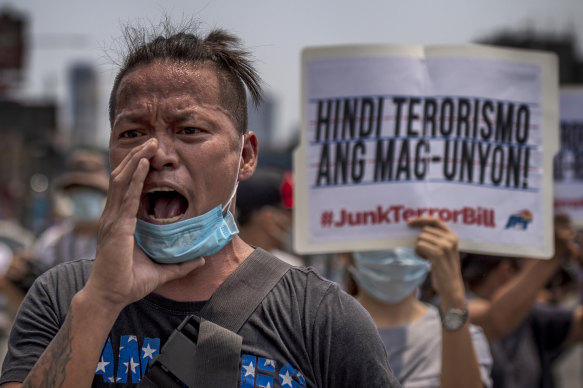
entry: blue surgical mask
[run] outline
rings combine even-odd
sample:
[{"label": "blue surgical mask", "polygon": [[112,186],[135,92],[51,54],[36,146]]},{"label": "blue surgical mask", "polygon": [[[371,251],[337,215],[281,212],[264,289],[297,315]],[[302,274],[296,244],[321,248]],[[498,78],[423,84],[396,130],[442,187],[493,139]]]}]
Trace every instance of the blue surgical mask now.
[{"label": "blue surgical mask", "polygon": [[[223,216],[223,206],[220,204],[204,214],[178,222],[160,225],[154,224],[138,219],[134,236],[137,243],[144,252],[154,261],[163,264],[184,262],[198,257],[209,256],[221,250],[239,231],[233,216],[228,209]],[[224,209],[228,208],[234,197],[238,186],[237,181]],[[241,156],[244,143],[244,139],[242,139]],[[238,166],[236,176],[238,176],[239,168]]]},{"label": "blue surgical mask", "polygon": [[208,212],[198,216],[174,223],[161,225],[152,224],[138,219],[134,235],[137,243],[148,256],[158,263],[177,263],[187,261],[198,257],[212,255],[221,249],[239,232],[230,210],[222,216],[222,206],[219,205]]},{"label": "blue surgical mask", "polygon": [[380,301],[389,304],[398,303],[418,288],[424,281],[429,270],[429,262],[416,255],[413,248],[398,248],[380,251],[354,252],[355,266],[349,269],[358,286],[362,288],[365,292]]},{"label": "blue surgical mask", "polygon": [[103,210],[105,202],[105,193],[91,188],[78,187],[70,189],[70,196],[73,208],[73,212],[72,217],[74,221],[81,222],[94,222],[98,220]]}]

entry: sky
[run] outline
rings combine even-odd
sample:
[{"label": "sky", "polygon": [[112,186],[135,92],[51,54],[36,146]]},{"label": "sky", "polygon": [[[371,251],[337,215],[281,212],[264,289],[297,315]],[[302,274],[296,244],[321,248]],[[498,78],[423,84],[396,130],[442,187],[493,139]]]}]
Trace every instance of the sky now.
[{"label": "sky", "polygon": [[574,33],[577,38],[579,57],[583,56],[583,0],[351,0],[296,0],[292,1],[264,0],[106,0],[92,1],[70,0],[0,0],[0,10],[6,7],[24,13],[28,18],[30,47],[24,81],[18,94],[27,98],[56,98],[63,107],[60,119],[66,124],[67,88],[67,71],[73,62],[93,63],[96,67],[99,78],[100,94],[99,116],[104,120],[99,125],[103,147],[108,136],[107,107],[106,103],[116,70],[113,60],[122,25],[138,23],[144,25],[157,24],[164,14],[177,21],[193,18],[201,21],[202,32],[214,27],[220,27],[237,34],[254,54],[256,66],[264,81],[266,92],[276,100],[275,139],[286,140],[300,124],[300,62],[302,49],[309,46],[376,43],[430,45],[470,43],[500,31],[522,32],[526,30],[549,34]]}]

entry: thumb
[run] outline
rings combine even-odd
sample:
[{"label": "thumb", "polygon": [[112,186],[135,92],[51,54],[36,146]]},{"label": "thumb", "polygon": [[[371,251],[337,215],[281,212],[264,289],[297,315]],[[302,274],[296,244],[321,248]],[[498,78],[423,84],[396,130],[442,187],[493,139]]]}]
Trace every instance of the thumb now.
[{"label": "thumb", "polygon": [[162,271],[163,282],[174,280],[185,276],[189,273],[201,267],[205,264],[205,258],[201,256],[192,260],[180,263],[174,264],[165,264],[161,265]]}]

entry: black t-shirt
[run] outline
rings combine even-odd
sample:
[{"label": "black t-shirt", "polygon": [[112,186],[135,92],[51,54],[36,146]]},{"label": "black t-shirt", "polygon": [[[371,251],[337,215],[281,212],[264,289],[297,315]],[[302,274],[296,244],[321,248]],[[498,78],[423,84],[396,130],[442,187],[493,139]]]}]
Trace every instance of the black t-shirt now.
[{"label": "black t-shirt", "polygon": [[[269,387],[400,387],[388,365],[385,350],[372,319],[354,298],[344,292],[334,283],[323,279],[311,269],[293,267],[274,287],[239,332],[243,339],[239,384],[240,388]],[[97,366],[92,387],[112,387],[135,386],[147,370],[150,361],[160,350],[174,329],[189,315],[198,313],[206,302],[177,302],[151,293],[143,299],[126,307],[119,316],[110,333]],[[81,260],[60,265],[48,271],[37,280],[21,306],[10,336],[9,347],[2,370],[0,383],[23,380],[64,321],[72,297],[87,281],[92,264],[90,260]],[[258,248],[253,254],[268,254]]]},{"label": "black t-shirt", "polygon": [[491,344],[491,351],[494,362],[492,372],[493,386],[497,388],[553,388],[551,364],[553,360],[557,355],[569,331],[572,320],[573,312],[567,309],[545,304],[536,304],[528,316],[515,331],[503,339]]}]

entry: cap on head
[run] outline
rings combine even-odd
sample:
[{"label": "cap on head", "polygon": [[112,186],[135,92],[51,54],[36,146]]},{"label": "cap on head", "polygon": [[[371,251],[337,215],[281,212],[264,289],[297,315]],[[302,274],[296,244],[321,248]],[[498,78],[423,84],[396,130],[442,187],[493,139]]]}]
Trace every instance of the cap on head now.
[{"label": "cap on head", "polygon": [[55,180],[55,186],[60,189],[65,190],[77,186],[94,188],[107,193],[109,181],[109,175],[104,156],[99,153],[87,150],[79,150],[74,152],[68,160],[67,171]]}]

